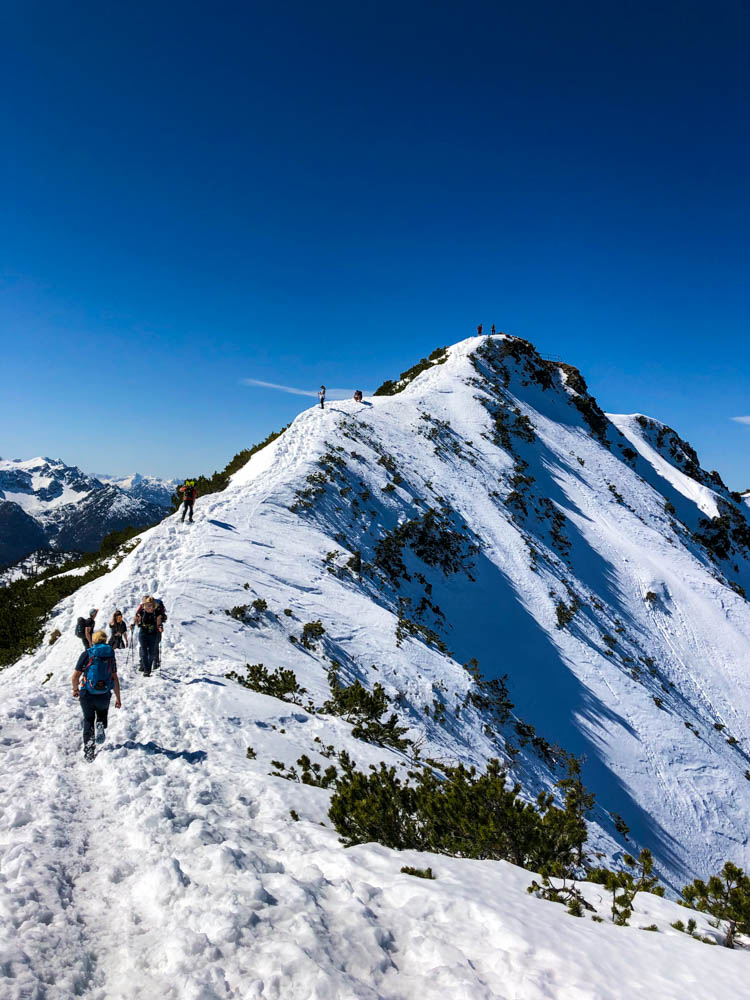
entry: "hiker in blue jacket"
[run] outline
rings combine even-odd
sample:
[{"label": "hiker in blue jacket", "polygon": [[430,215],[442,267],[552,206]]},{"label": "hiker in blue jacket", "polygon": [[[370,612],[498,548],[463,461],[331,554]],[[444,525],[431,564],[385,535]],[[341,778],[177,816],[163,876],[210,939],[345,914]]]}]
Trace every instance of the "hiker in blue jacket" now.
[{"label": "hiker in blue jacket", "polygon": [[82,652],[75,667],[72,678],[73,697],[79,699],[83,715],[83,748],[84,756],[87,761],[93,760],[95,755],[95,744],[104,742],[112,690],[115,692],[115,706],[118,710],[121,706],[119,680],[117,674],[115,652],[107,642],[106,631],[100,630],[93,633],[91,647]]}]

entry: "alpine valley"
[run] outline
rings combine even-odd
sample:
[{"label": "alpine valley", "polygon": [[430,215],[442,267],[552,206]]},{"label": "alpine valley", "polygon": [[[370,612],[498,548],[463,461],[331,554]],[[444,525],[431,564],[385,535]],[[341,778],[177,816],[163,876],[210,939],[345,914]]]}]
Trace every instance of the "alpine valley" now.
[{"label": "alpine valley", "polygon": [[[170,515],[123,548],[112,567],[51,609],[42,644],[0,672],[0,994],[9,1000],[100,1000],[268,998],[283,1000],[574,1000],[739,998],[750,976],[748,936],[725,949],[726,925],[676,902],[685,884],[718,872],[726,862],[750,866],[750,509],[675,431],[649,416],[604,414],[575,367],[545,360],[524,340],[502,335],[470,338],[431,355],[368,398],[308,409],[236,472],[222,491],[198,496],[192,526]],[[164,507],[47,459],[0,465],[5,562],[39,548],[95,547],[105,515],[121,524],[164,517]],[[131,650],[117,652],[123,702],[93,763],[81,754],[80,709],[70,694],[70,675],[81,649],[74,623],[92,607],[131,615],[145,593],[159,595],[168,610],[159,672],[139,675]],[[586,816],[587,836],[576,865],[578,904],[567,908],[548,901],[535,860],[553,856],[548,833],[559,819]],[[603,881],[583,881],[587,869],[627,870],[645,847],[666,895],[641,890],[622,920]],[[493,817],[486,806],[504,781],[518,801]]]}]

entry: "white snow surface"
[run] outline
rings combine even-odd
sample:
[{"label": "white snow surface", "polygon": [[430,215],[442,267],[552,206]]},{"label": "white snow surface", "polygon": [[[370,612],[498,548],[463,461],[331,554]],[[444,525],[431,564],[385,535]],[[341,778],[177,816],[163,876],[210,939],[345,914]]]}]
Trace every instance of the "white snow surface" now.
[{"label": "white snow surface", "polygon": [[[471,706],[454,715],[472,681],[461,665],[475,655],[487,676],[506,675],[518,715],[548,739],[586,756],[583,780],[598,794],[590,841],[616,864],[623,851],[649,846],[670,888],[717,870],[728,857],[747,867],[750,784],[745,778],[749,710],[750,608],[722,582],[706,554],[670,528],[661,494],[588,433],[562,384],[546,391],[512,375],[512,404],[535,425],[536,442],[520,445],[535,488],[563,514],[571,545],[567,559],[555,552],[542,519],[534,528],[538,564],[531,568],[528,538],[506,506],[515,458],[496,443],[471,355],[483,341],[471,337],[398,395],[312,408],[235,475],[227,491],[198,500],[194,525],[181,525],[176,514],[149,531],[120,565],[58,605],[48,624],[63,636],[0,673],[0,995],[8,1000],[142,1000],[218,1000],[222,998],[442,1000],[608,1000],[618,998],[740,997],[748,975],[748,952],[709,947],[670,928],[670,922],[696,915],[701,934],[717,935],[704,918],[651,895],[639,896],[630,928],[611,925],[604,890],[590,884],[584,891],[606,922],[578,919],[525,892],[532,875],[509,864],[395,852],[373,844],[343,849],[327,815],[330,792],[269,775],[278,760],[292,766],[303,752],[325,767],[324,746],[347,750],[362,769],[383,759],[405,770],[410,758],[354,739],[347,723],[243,688],[224,676],[250,662],[292,668],[316,706],[328,697],[327,669],[337,659],[344,679],[383,684],[427,757],[482,765],[491,755],[506,759],[503,738],[485,734],[484,719]],[[427,507],[446,503],[480,541],[472,572],[445,575],[408,557],[408,567],[428,574],[446,621],[432,620],[452,655],[413,635],[396,642],[398,597],[422,592],[403,581],[394,596],[359,581],[344,565],[356,548],[369,557],[370,506],[384,508],[393,525]],[[80,756],[80,708],[70,696],[70,675],[82,646],[72,633],[77,616],[100,607],[101,625],[117,606],[130,616],[145,593],[158,594],[168,609],[161,671],[145,679],[125,651],[118,653],[124,707],[111,710],[108,738],[91,765]],[[343,459],[354,495],[327,481],[309,509],[289,510],[326,453]],[[530,794],[556,777],[526,745],[514,767]],[[582,603],[570,627],[557,628],[555,604],[574,591]],[[312,651],[289,639],[318,619],[327,633]],[[244,623],[224,612],[260,597],[269,610]],[[632,830],[630,844],[617,835],[608,811],[622,814]],[[434,868],[435,882],[399,873],[403,864]],[[384,452],[394,460],[402,481],[383,493],[392,477],[378,459]],[[423,712],[437,700],[447,704],[445,725]],[[614,656],[600,638],[604,631],[616,639]]]},{"label": "white snow surface", "polygon": [[708,487],[696,481],[678,469],[645,440],[637,421],[641,414],[616,414],[608,413],[607,416],[623,435],[634,447],[653,467],[661,477],[687,499],[693,503],[708,517],[712,518],[719,515],[716,492]]}]

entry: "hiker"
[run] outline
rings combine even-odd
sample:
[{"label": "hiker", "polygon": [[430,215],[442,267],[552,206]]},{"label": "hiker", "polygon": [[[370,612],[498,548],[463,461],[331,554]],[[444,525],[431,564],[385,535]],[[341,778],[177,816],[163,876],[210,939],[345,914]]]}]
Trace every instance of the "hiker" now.
[{"label": "hiker", "polygon": [[[167,621],[168,617],[164,603],[162,600],[154,596],[153,599],[157,614],[161,616],[161,625],[163,626]],[[154,664],[154,668],[161,667],[161,646],[163,630],[158,632],[158,642]],[[136,614],[141,614],[144,609],[144,603],[147,598],[144,598],[137,610]]]},{"label": "hiker", "polygon": [[363,396],[362,391],[360,390],[356,390],[353,397],[354,401],[359,403],[362,402]]},{"label": "hiker", "polygon": [[477,335],[482,336],[483,327],[482,323],[477,326]]},{"label": "hiker", "polygon": [[115,610],[109,624],[111,630],[109,642],[113,649],[120,649],[128,646],[127,628],[127,624],[123,619],[123,613],[119,610]]},{"label": "hiker", "polygon": [[90,761],[94,759],[96,743],[102,744],[105,738],[111,694],[113,688],[115,693],[115,706],[118,710],[121,706],[119,680],[117,675],[115,653],[108,643],[105,630],[98,630],[93,633],[91,647],[81,653],[72,676],[72,696],[79,699],[83,716],[83,749],[85,760]]},{"label": "hiker", "polygon": [[96,615],[98,614],[98,609],[90,609],[88,618],[79,617],[75,629],[75,635],[82,640],[83,644],[84,650],[88,649],[92,644],[92,632],[94,628]]},{"label": "hiker", "polygon": [[162,630],[163,617],[159,610],[153,597],[147,595],[136,614],[134,624],[140,627],[139,643],[140,647],[140,661],[139,672],[150,677],[153,667],[159,663],[159,643]]},{"label": "hiker", "polygon": [[320,408],[324,410],[324,406],[326,391],[325,385],[321,385],[320,389],[318,393],[318,397],[320,402]]},{"label": "hiker", "polygon": [[493,322],[491,329],[491,335],[494,336],[496,335],[496,327],[494,323]]},{"label": "hiker", "polygon": [[185,516],[189,511],[189,523],[193,523],[193,507],[196,497],[197,492],[195,479],[186,479],[184,485],[178,489],[183,495],[184,502],[181,521],[183,524],[185,520]]}]

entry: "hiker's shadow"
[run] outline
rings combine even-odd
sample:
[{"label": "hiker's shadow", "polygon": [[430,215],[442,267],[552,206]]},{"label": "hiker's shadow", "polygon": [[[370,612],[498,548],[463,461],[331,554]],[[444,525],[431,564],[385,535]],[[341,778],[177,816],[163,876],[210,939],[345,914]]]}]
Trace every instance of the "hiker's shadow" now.
[{"label": "hiker's shadow", "polygon": [[237,530],[235,526],[228,523],[213,519],[207,519],[209,523],[215,526],[226,530],[233,531]]},{"label": "hiker's shadow", "polygon": [[205,760],[207,756],[206,752],[201,750],[197,751],[189,751],[185,750],[181,751],[170,750],[160,746],[154,742],[142,743],[131,740],[127,740],[110,748],[112,750],[122,749],[143,751],[150,756],[153,755],[162,755],[171,760],[179,759],[183,759],[191,764],[199,763]]}]

